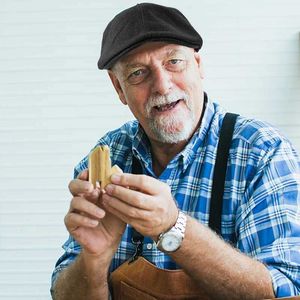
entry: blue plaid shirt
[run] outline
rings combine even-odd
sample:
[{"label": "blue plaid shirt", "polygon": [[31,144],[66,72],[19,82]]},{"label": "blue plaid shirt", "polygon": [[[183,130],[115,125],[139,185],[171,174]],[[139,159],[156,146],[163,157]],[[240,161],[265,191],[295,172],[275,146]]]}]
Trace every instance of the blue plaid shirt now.
[{"label": "blue plaid shirt", "polygon": [[[288,140],[279,133],[277,129],[263,122],[238,117],[230,150],[226,175],[222,213],[222,238],[230,243],[247,255],[264,263],[268,269],[272,279],[274,291],[277,297],[300,294],[300,163],[296,153]],[[220,106],[208,101],[201,125],[184,149],[170,162],[158,179],[170,185],[173,195],[180,209],[203,224],[208,225],[213,173],[220,130],[225,113]],[[112,164],[116,164],[125,172],[132,173],[132,155],[136,156],[141,162],[144,173],[157,178],[152,169],[152,162],[148,139],[137,121],[131,121],[114,131],[108,132],[96,145],[110,145]],[[159,251],[152,240],[146,237],[143,250],[144,257],[160,268],[171,269],[180,268],[169,256]],[[134,254],[135,248],[131,242],[132,228],[128,225],[111,264],[110,271],[114,270]],[[63,246],[65,253],[57,262],[52,278],[52,284],[60,271],[75,260],[80,251],[80,245],[70,236]],[[75,168],[75,177],[83,170],[88,167],[88,161],[86,156]]]}]

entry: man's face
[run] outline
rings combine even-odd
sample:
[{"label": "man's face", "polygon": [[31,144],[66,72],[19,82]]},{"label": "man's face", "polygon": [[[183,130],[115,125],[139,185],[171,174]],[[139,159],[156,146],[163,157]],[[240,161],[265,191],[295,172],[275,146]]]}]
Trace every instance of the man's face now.
[{"label": "man's face", "polygon": [[200,66],[200,57],[193,49],[179,45],[156,42],[151,42],[143,45],[132,51],[118,62],[109,74],[122,102],[128,105],[134,115],[139,121],[149,138],[164,143],[175,143],[189,139],[193,133],[197,126],[201,116],[203,101],[203,91],[201,81],[202,76]]}]

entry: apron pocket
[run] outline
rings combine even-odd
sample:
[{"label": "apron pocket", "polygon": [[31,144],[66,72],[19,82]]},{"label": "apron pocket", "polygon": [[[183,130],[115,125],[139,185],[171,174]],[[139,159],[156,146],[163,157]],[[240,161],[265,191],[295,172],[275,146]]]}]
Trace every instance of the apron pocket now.
[{"label": "apron pocket", "polygon": [[156,300],[158,299],[154,297],[139,290],[133,287],[122,281],[121,282],[121,294],[122,300],[135,300],[139,299],[148,300]]}]

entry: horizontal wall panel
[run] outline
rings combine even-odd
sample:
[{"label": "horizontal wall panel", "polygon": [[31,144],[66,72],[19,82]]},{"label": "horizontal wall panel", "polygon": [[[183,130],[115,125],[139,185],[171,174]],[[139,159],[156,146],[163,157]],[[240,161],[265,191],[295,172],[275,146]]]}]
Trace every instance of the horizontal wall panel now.
[{"label": "horizontal wall panel", "polygon": [[[73,168],[81,160],[107,131],[114,130],[133,117],[128,108],[121,104],[106,72],[97,69],[102,33],[108,21],[123,9],[136,4],[134,0],[88,1],[58,0],[47,1],[29,0],[2,0],[0,10],[0,186],[0,299],[11,300],[50,300],[50,277],[56,261],[63,252],[61,247],[69,235],[64,225],[64,217],[69,207],[71,195],[67,187],[73,175]],[[291,140],[296,149],[300,152],[300,4],[299,0],[260,0],[248,1],[200,0],[172,1],[163,0],[155,2],[176,7],[182,11],[201,34],[204,41],[200,54],[203,65],[204,75],[203,85],[211,100],[218,102],[228,110],[242,115],[267,121],[273,124]]]}]

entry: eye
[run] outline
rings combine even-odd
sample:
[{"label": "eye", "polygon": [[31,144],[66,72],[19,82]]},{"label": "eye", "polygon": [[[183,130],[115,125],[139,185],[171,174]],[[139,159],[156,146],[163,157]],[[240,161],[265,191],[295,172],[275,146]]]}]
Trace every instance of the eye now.
[{"label": "eye", "polygon": [[147,75],[147,69],[138,69],[130,73],[127,79],[129,83],[135,84],[141,82]]},{"label": "eye", "polygon": [[181,59],[180,59],[174,58],[176,59],[171,59],[167,61],[166,68],[170,70],[171,71],[177,72],[183,70],[185,65],[185,60]]},{"label": "eye", "polygon": [[142,71],[143,73],[142,69],[138,69],[140,70],[137,70],[131,73],[130,76],[135,77],[142,75]]},{"label": "eye", "polygon": [[180,63],[183,61],[179,59],[172,59],[169,61],[171,65],[175,65]]}]

